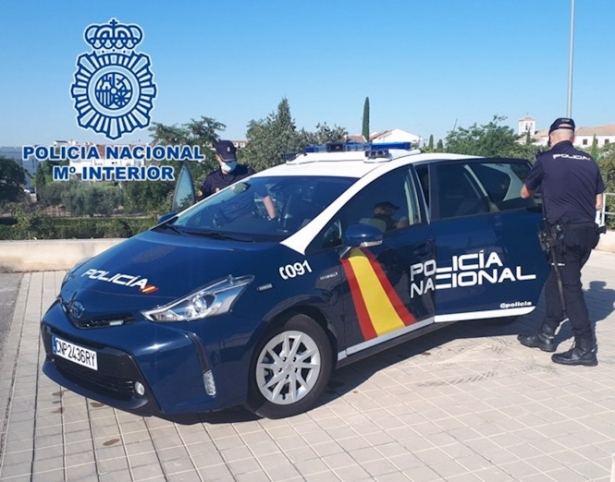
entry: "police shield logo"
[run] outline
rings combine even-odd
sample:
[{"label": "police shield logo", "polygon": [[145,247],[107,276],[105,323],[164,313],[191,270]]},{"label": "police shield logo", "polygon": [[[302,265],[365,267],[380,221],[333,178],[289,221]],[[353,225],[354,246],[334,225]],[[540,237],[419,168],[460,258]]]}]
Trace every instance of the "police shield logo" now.
[{"label": "police shield logo", "polygon": [[122,24],[113,18],[108,24],[93,24],[87,27],[84,33],[84,40],[92,47],[93,51],[79,56],[76,63],[77,67],[70,91],[77,114],[77,122],[79,126],[103,134],[108,138],[114,140],[139,128],[146,128],[150,123],[150,114],[157,91],[150,68],[151,64],[149,55],[133,50],[143,39],[143,30],[136,24]]}]

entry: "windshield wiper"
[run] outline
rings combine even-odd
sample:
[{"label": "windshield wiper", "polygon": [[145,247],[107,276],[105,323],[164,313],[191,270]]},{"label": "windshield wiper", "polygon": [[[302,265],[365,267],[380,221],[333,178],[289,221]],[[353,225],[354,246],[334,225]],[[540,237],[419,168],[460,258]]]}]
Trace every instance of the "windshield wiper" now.
[{"label": "windshield wiper", "polygon": [[190,230],[189,230],[182,230],[182,233],[199,236],[207,237],[212,239],[223,240],[232,240],[244,242],[250,242],[254,240],[248,237],[232,235],[228,234],[221,233],[217,231]]},{"label": "windshield wiper", "polygon": [[169,229],[179,234],[186,234],[183,230],[171,223],[165,223],[154,227],[154,229]]}]

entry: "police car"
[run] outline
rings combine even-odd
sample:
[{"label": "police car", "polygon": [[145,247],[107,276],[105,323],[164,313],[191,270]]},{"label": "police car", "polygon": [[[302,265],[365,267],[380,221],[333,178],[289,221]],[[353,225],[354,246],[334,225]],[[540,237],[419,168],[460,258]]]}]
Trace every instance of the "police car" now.
[{"label": "police car", "polygon": [[[205,412],[243,404],[261,416],[276,418],[294,415],[313,407],[325,388],[333,369],[451,323],[480,319],[512,319],[534,310],[549,270],[536,233],[543,217],[534,199],[522,200],[518,194],[531,166],[526,160],[481,158],[450,154],[420,154],[405,144],[332,144],[314,147],[282,164],[249,177],[182,211],[165,217],[158,225],[72,268],[66,275],[58,298],[43,317],[41,328],[46,354],[43,372],[59,384],[79,394],[117,408],[144,414],[171,414]],[[194,201],[192,182],[185,169],[178,180],[175,203]],[[271,218],[263,207],[266,196],[273,201],[277,215]]]}]

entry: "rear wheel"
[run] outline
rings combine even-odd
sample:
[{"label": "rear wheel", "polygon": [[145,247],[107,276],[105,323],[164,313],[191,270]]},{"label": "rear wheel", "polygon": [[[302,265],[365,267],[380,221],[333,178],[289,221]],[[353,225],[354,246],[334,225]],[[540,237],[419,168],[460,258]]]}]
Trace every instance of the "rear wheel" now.
[{"label": "rear wheel", "polygon": [[329,379],[332,367],[331,345],[323,329],[312,319],[306,315],[298,314],[293,316],[284,323],[266,334],[256,348],[250,369],[249,379],[248,408],[260,416],[271,418],[279,418],[288,417],[308,410],[317,400],[324,390]]}]

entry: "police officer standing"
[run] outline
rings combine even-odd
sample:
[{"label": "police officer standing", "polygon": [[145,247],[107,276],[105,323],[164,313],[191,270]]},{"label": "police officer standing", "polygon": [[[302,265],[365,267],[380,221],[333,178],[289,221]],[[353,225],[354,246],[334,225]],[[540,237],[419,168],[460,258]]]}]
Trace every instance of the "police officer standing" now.
[{"label": "police officer standing", "polygon": [[598,227],[595,222],[596,210],[602,209],[602,194],[605,188],[597,163],[588,154],[573,147],[575,124],[571,118],[557,118],[549,129],[549,145],[553,148],[538,157],[521,190],[521,198],[531,197],[537,188],[541,187],[548,231],[552,234],[551,271],[545,286],[546,316],[539,330],[534,334],[518,336],[520,343],[529,347],[535,347],[547,352],[554,352],[556,348],[554,341],[555,332],[567,313],[575,339],[573,347],[566,352],[552,355],[552,361],[559,364],[597,366],[596,347],[582,288],[581,270],[599,239]]},{"label": "police officer standing", "polygon": [[[228,140],[220,140],[215,145],[216,158],[219,164],[219,168],[209,173],[205,178],[198,193],[198,199],[199,201],[245,178],[255,174],[255,170],[246,165],[238,164],[236,154],[236,148],[232,142]],[[263,203],[268,215],[269,219],[276,219],[276,216],[274,204],[270,196],[266,195],[263,198]]]}]

